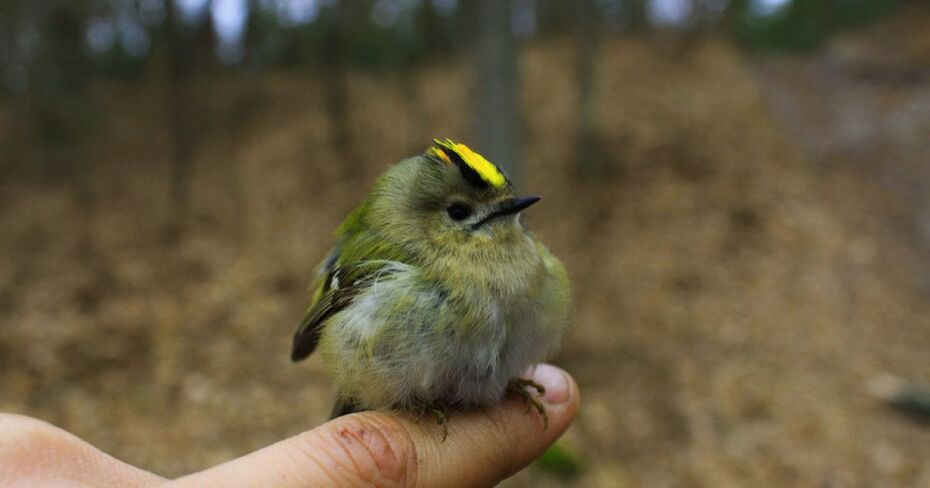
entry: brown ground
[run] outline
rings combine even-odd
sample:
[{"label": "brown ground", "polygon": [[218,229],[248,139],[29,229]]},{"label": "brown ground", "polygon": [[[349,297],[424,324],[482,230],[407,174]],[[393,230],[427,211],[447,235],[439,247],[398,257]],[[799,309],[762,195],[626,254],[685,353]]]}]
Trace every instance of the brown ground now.
[{"label": "brown ground", "polygon": [[[892,217],[906,210],[866,172],[839,164],[819,165],[773,112],[757,66],[723,43],[706,41],[685,50],[628,39],[609,43],[599,66],[600,153],[609,164],[606,176],[579,177],[570,135],[576,118],[571,46],[558,42],[532,46],[524,56],[527,180],[523,186],[546,196],[527,216],[537,232],[565,262],[575,282],[575,321],[556,362],[574,373],[583,390],[583,410],[564,442],[586,460],[578,486],[930,486],[930,430],[896,416],[867,394],[866,382],[882,372],[929,382],[930,307],[917,286],[927,266]],[[331,231],[384,166],[424,147],[431,135],[462,135],[466,123],[465,74],[459,66],[436,66],[416,76],[418,100],[405,99],[397,78],[353,76],[352,132],[363,166],[347,167],[330,151],[319,86],[312,78],[293,75],[200,84],[204,129],[191,182],[191,208],[176,244],[163,228],[179,219],[170,207],[166,116],[157,87],[97,86],[107,122],[98,137],[75,153],[97,164],[70,177],[32,183],[24,178],[0,182],[0,410],[30,414],[58,424],[127,461],[170,476],[206,467],[311,427],[324,419],[332,398],[317,357],[299,366],[288,362],[289,336],[304,307],[304,286],[330,244]],[[556,485],[549,476],[529,469],[508,486]],[[81,182],[91,182],[92,192],[76,191]]]}]

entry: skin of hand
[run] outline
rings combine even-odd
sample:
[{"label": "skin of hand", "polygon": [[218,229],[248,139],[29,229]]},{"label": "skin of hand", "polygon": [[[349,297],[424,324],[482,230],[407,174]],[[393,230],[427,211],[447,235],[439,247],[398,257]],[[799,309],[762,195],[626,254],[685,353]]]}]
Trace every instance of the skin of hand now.
[{"label": "skin of hand", "polygon": [[492,486],[523,468],[536,458],[564,432],[578,411],[580,398],[577,385],[567,373],[553,366],[542,364],[532,369],[526,377],[544,386],[547,391],[541,399],[549,416],[549,427],[543,430],[543,420],[519,398],[509,398],[497,407],[453,415],[448,422],[448,437],[442,442],[440,427],[428,417],[419,420],[399,414],[371,411],[342,417],[229,462],[172,481],[122,462],[67,432],[42,421],[19,415],[0,414],[0,486],[117,487],[173,486],[186,487],[231,487],[274,486],[284,488],[329,486],[350,487],[443,487]]}]

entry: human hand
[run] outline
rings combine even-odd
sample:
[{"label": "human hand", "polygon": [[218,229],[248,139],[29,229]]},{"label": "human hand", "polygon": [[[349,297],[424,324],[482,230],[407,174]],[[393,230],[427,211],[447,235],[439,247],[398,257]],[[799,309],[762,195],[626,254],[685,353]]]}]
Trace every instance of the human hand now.
[{"label": "human hand", "polygon": [[169,480],[119,461],[69,433],[42,421],[18,415],[0,414],[0,486],[51,486],[141,487],[161,485],[203,487],[273,486],[283,488],[330,486],[348,487],[363,486],[432,487],[491,486],[528,465],[562,434],[576,414],[579,404],[578,387],[567,373],[550,365],[539,365],[530,378],[546,388],[543,400],[549,419],[549,427],[544,431],[542,417],[528,410],[520,399],[509,399],[496,408],[453,415],[448,420],[448,436],[443,442],[441,428],[428,417],[418,421],[405,416],[382,412],[364,412],[337,418],[318,427],[226,463],[174,480]]}]

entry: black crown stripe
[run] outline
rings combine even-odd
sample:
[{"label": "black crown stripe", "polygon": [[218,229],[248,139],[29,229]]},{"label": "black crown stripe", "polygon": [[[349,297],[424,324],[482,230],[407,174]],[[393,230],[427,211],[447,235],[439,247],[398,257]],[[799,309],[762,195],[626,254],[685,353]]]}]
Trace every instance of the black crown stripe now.
[{"label": "black crown stripe", "polygon": [[484,189],[489,186],[488,182],[484,180],[478,172],[464,161],[460,155],[455,150],[445,150],[446,153],[459,169],[464,179],[473,186],[480,189]]}]

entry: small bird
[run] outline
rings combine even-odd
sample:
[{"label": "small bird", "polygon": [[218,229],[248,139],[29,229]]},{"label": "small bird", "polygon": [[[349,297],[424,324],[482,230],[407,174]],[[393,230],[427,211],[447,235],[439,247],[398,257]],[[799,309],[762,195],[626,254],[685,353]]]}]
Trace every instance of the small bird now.
[{"label": "small bird", "polygon": [[498,404],[508,392],[518,393],[540,412],[547,426],[545,408],[524,388],[529,386],[544,394],[541,386],[518,376],[530,366],[543,360],[556,351],[567,324],[570,295],[569,279],[562,263],[520,223],[520,212],[540,200],[540,196],[516,197],[509,178],[495,165],[462,143],[439,139],[423,154],[398,162],[379,178],[370,193],[337,229],[337,243],[319,267],[308,309],[294,334],[291,360],[301,361],[319,347],[325,366],[336,385],[337,399],[330,418],[368,409],[392,409],[435,414],[445,430],[446,411]]}]

